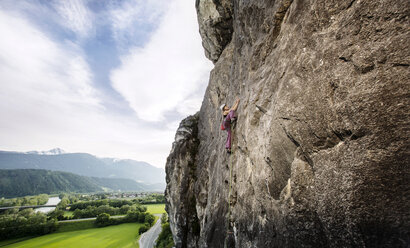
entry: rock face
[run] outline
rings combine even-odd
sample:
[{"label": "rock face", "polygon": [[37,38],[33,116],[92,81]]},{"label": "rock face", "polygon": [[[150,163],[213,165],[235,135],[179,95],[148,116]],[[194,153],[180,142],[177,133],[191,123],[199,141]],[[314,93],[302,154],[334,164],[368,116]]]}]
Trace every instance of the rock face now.
[{"label": "rock face", "polygon": [[228,0],[196,0],[196,6],[200,30],[200,34],[202,38],[203,42],[202,42],[205,52],[206,57],[215,63],[218,59],[222,52],[225,46],[230,42],[232,35],[233,30],[232,21],[232,17],[233,5],[232,1]]},{"label": "rock face", "polygon": [[174,235],[174,240],[177,247],[196,247],[199,236],[199,223],[195,208],[196,202],[196,197],[194,193],[194,184],[196,180],[195,172],[196,168],[195,157],[197,153],[199,142],[198,137],[198,114],[185,119],[181,123],[177,131],[170,155],[167,160],[166,173],[166,177],[167,187],[165,193],[167,202],[166,209],[169,215],[170,226]]},{"label": "rock face", "polygon": [[[215,1],[197,0],[199,28],[207,55],[215,64],[199,115],[197,130],[177,139],[167,162],[167,209],[177,247],[408,247],[410,243],[410,153],[410,112],[409,108],[410,84],[410,37],[409,22],[410,2],[406,0],[301,0]],[[226,132],[219,129],[222,118],[218,106],[223,103],[232,104],[236,97],[241,99],[238,111],[238,122],[233,134],[233,154],[229,157],[224,150]],[[215,18],[222,21],[223,25],[210,25]],[[189,130],[196,130],[194,122]]]}]

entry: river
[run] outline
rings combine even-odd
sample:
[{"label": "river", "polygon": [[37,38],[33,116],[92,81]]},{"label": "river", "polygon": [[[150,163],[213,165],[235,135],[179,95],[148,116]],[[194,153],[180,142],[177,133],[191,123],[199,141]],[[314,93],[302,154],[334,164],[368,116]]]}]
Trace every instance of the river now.
[{"label": "river", "polygon": [[[56,205],[62,200],[58,197],[51,197],[47,200],[49,201],[44,205]],[[39,208],[35,209],[35,212],[38,212],[47,213],[52,211],[56,208],[54,207],[41,207],[43,208]]]}]

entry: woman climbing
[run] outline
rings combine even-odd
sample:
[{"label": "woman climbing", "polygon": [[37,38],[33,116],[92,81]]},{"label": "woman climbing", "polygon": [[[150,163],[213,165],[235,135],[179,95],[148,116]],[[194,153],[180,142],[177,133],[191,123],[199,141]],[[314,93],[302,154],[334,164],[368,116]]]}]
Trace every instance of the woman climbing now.
[{"label": "woman climbing", "polygon": [[220,107],[221,110],[224,118],[220,129],[225,130],[229,133],[228,134],[225,147],[229,155],[231,152],[231,123],[235,122],[236,120],[236,115],[235,111],[237,110],[238,106],[240,100],[238,98],[235,102],[235,103],[232,108],[229,108],[226,104],[222,104]]}]

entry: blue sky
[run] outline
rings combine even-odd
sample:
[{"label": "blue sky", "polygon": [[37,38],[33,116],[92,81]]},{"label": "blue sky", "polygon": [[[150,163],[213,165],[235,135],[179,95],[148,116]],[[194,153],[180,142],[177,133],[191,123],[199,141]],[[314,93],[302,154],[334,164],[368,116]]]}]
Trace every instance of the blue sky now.
[{"label": "blue sky", "polygon": [[44,150],[59,147],[69,152],[87,152],[103,157],[129,158],[148,162],[158,167],[164,167],[178,124],[182,118],[199,110],[212,66],[211,62],[205,58],[198,30],[194,0],[119,0],[115,1],[101,0],[0,0],[0,80],[0,149],[17,151]]}]

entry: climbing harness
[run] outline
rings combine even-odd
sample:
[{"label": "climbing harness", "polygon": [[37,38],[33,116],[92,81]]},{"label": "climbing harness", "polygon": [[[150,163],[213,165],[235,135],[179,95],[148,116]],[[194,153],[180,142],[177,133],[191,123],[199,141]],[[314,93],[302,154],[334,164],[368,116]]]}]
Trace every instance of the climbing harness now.
[{"label": "climbing harness", "polygon": [[221,124],[221,130],[225,130],[225,128],[222,122]]}]

